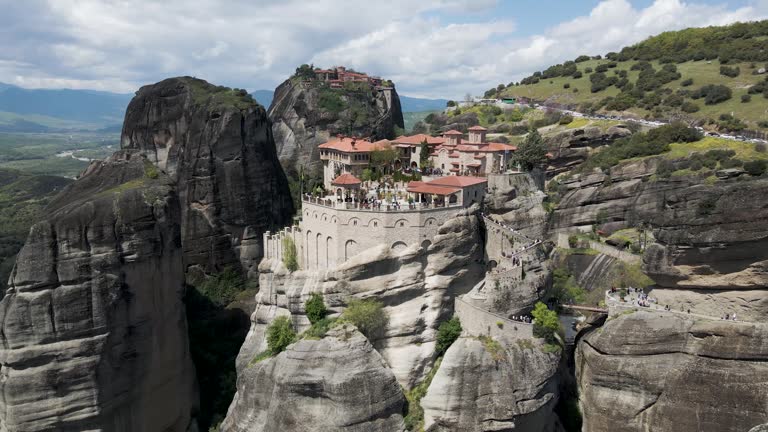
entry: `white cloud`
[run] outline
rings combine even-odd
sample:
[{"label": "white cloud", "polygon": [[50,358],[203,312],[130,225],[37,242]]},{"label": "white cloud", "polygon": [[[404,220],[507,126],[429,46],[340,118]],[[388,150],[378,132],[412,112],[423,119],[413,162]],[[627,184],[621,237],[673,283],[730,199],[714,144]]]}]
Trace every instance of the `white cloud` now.
[{"label": "white cloud", "polygon": [[750,6],[735,9],[678,0],[658,0],[644,9],[635,8],[626,0],[604,0],[587,14],[526,37],[516,35],[514,21],[525,17],[494,17],[497,0],[391,0],[387,2],[361,2],[353,0],[278,1],[254,0],[30,0],[23,1],[0,0],[4,13],[0,18],[0,80],[30,87],[64,87],[105,89],[129,92],[144,84],[175,75],[195,75],[216,83],[253,89],[272,88],[287,77],[298,64],[311,61],[323,66],[342,64],[393,79],[404,94],[457,97],[467,91],[478,93],[497,84],[517,80],[534,71],[581,54],[595,54],[615,50],[662,31],[693,26],[716,25],[768,16],[768,0],[757,0]]}]

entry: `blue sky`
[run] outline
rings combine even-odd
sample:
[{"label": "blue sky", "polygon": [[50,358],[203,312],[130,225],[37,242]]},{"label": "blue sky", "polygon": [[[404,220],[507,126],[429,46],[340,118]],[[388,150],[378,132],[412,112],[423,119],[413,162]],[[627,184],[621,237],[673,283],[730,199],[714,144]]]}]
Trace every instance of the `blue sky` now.
[{"label": "blue sky", "polygon": [[251,89],[272,89],[290,75],[298,64],[312,62],[318,66],[345,65],[394,80],[401,93],[412,96],[458,98],[466,93],[479,94],[492,86],[517,80],[537,70],[582,54],[604,54],[666,30],[768,18],[768,0],[390,0],[386,1],[333,0],[0,0],[0,81],[30,88],[80,88],[127,92],[170,76],[193,75],[218,84]]}]

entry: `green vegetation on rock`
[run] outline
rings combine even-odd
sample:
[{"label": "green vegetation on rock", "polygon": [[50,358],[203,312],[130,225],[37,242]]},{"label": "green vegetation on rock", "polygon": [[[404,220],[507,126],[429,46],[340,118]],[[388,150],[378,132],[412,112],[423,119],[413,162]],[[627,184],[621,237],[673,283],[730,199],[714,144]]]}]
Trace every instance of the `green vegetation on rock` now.
[{"label": "green vegetation on rock", "polygon": [[291,272],[298,270],[297,250],[294,242],[292,238],[288,237],[284,237],[282,240],[283,254],[282,260],[285,267]]},{"label": "green vegetation on rock", "polygon": [[267,328],[266,337],[269,352],[273,355],[276,355],[284,351],[290,344],[294,342],[296,338],[296,334],[293,328],[293,325],[289,317],[285,316],[279,316],[270,323]]},{"label": "green vegetation on rock", "polygon": [[383,335],[388,322],[387,316],[380,301],[373,299],[352,299],[342,314],[343,319],[350,322],[356,326],[359,331],[372,341]]},{"label": "green vegetation on rock", "polygon": [[436,339],[435,353],[439,356],[443,355],[448,349],[459,337],[461,335],[462,329],[460,321],[458,317],[454,315],[450,320],[442,322],[438,328]]},{"label": "green vegetation on rock", "polygon": [[305,303],[305,312],[307,317],[312,324],[314,324],[325,318],[328,312],[324,302],[324,298],[322,294],[313,292]]},{"label": "green vegetation on rock", "polygon": [[404,418],[406,429],[413,432],[424,432],[424,411],[420,404],[421,399],[425,396],[430,385],[439,368],[442,361],[442,357],[438,357],[435,362],[434,365],[423,381],[410,390],[404,392],[407,402],[407,412]]},{"label": "green vegetation on rock", "polygon": [[560,331],[560,324],[557,313],[557,311],[549,310],[545,304],[541,302],[537,302],[531,314],[534,319],[534,335],[544,339],[548,343],[553,343],[557,340],[555,335]]}]

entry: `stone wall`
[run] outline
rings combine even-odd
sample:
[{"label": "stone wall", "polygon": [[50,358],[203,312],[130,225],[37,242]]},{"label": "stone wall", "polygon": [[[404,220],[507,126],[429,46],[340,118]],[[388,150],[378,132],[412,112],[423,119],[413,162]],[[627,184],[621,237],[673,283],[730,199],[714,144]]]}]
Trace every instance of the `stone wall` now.
[{"label": "stone wall", "polygon": [[[460,319],[462,328],[465,335],[479,336],[483,335],[498,339],[513,340],[533,338],[533,325],[511,320],[472,305],[457,296],[454,305],[456,314]],[[502,324],[500,327],[498,323]]]},{"label": "stone wall", "polygon": [[428,248],[432,243],[432,239],[438,234],[438,227],[464,210],[461,206],[443,208],[390,211],[383,211],[334,208],[319,204],[303,202],[301,226],[288,228],[276,234],[264,233],[265,257],[282,259],[282,239],[287,236],[292,238],[296,246],[299,265],[301,269],[323,269],[335,267],[358,253],[383,244],[395,250],[403,250],[414,245]]}]

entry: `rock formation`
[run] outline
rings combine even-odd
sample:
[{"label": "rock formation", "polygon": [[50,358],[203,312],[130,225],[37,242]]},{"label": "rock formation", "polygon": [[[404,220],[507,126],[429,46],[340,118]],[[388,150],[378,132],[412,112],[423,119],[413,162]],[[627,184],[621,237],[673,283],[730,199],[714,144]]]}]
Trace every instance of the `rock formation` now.
[{"label": "rock formation", "polygon": [[319,340],[303,339],[289,346],[287,350],[274,357],[259,361],[250,361],[246,366],[239,369],[237,393],[221,430],[227,432],[313,431],[322,432],[395,432],[404,431],[403,415],[405,397],[393,374],[386,363],[365,337],[348,323],[330,330],[327,335]]},{"label": "rock formation", "polygon": [[396,138],[397,129],[403,130],[404,124],[399,97],[395,89],[387,90],[379,90],[361,84],[357,89],[331,89],[318,82],[304,82],[294,77],[287,80],[277,87],[269,113],[279,158],[288,175],[295,178],[302,167],[308,175],[320,174],[321,166],[317,146],[327,141],[334,135],[341,134],[365,137],[370,137],[375,140]]},{"label": "rock formation", "polygon": [[468,213],[452,219],[441,227],[427,251],[415,245],[399,253],[385,246],[359,254],[337,268],[326,271],[314,271],[300,270],[290,274],[281,262],[265,259],[260,266],[260,289],[250,331],[238,357],[238,370],[243,370],[252,357],[266,348],[264,333],[267,325],[278,315],[290,315],[300,331],[309,327],[309,322],[304,315],[304,302],[312,292],[322,292],[327,304],[336,312],[341,312],[351,297],[363,298],[374,297],[382,302],[389,318],[389,324],[383,337],[373,343],[391,368],[401,385],[407,388],[414,386],[429,369],[433,360],[436,330],[440,323],[451,316],[454,296],[466,293],[482,278],[483,268],[479,263],[482,257],[477,208]]},{"label": "rock formation", "polygon": [[103,162],[94,162],[79,180],[66,188],[48,207],[48,219],[33,226],[26,243],[19,254],[7,294],[0,304],[2,345],[0,351],[2,399],[0,403],[0,429],[7,431],[53,431],[111,430],[134,431],[186,431],[196,398],[186,330],[186,318],[182,301],[184,272],[179,219],[180,207],[170,179],[135,152],[122,151]]},{"label": "rock formation", "polygon": [[501,341],[497,352],[491,352],[480,339],[472,337],[462,337],[448,349],[421,405],[425,413],[425,430],[432,432],[449,431],[483,432],[496,431],[552,432],[561,430],[557,416],[553,412],[557,399],[559,353],[546,353],[541,350],[541,346],[529,339],[524,343]]},{"label": "rock formation", "polygon": [[576,361],[585,431],[640,431],[653,430],[742,432],[762,423],[768,418],[768,385],[768,326],[761,324],[725,322],[717,320],[691,319],[685,315],[659,312],[639,311],[609,319],[604,326],[584,337],[577,347]]},{"label": "rock formation", "polygon": [[589,126],[571,129],[546,136],[545,141],[548,147],[553,154],[553,158],[549,162],[548,173],[555,174],[567,171],[577,166],[587,158],[595,149],[612,143],[618,139],[630,136],[633,132],[624,125],[615,125],[604,129],[597,126]]},{"label": "rock formation", "polygon": [[264,109],[245,92],[215,86],[198,79],[186,77],[168,79],[153,85],[142,87],[128,106],[120,145],[125,149],[137,149],[171,177],[177,186],[182,212],[181,227],[186,266],[208,273],[221,271],[228,266],[242,266],[245,271],[255,270],[262,255],[262,232],[286,225],[291,219],[293,208],[286,178],[278,163],[269,122]]}]

